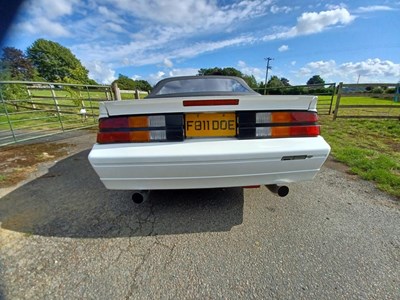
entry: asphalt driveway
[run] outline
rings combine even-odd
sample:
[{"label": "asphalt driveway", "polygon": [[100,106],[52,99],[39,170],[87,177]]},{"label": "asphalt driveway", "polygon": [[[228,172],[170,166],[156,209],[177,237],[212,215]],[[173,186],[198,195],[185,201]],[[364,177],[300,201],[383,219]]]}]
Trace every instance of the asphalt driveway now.
[{"label": "asphalt driveway", "polygon": [[320,299],[400,299],[400,212],[398,202],[375,189],[372,184],[359,180],[340,171],[325,167],[313,182],[293,184],[288,197],[279,199],[265,188],[245,190],[239,188],[183,191],[155,191],[148,201],[140,205],[132,203],[129,191],[106,191],[87,161],[88,149],[92,139],[83,137],[79,148],[73,154],[51,165],[39,175],[0,198],[0,298],[40,299],[44,298],[143,299],[223,298]]}]

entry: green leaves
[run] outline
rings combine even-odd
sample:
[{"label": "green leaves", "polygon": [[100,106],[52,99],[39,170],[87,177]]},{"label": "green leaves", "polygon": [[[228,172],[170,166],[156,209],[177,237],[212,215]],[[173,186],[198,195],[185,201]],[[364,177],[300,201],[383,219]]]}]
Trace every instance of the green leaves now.
[{"label": "green leaves", "polygon": [[228,67],[224,68],[215,67],[213,68],[203,68],[199,70],[198,71],[198,75],[202,76],[209,75],[215,75],[234,76],[239,77],[243,79],[251,88],[258,88],[258,84],[254,76],[252,74],[251,76],[244,74],[240,71],[232,67]]},{"label": "green leaves", "polygon": [[88,77],[88,71],[68,48],[64,47],[58,43],[43,39],[37,39],[27,50],[27,55],[37,69],[40,75],[47,81],[54,82],[85,83],[89,83],[90,79]]},{"label": "green leaves", "polygon": [[143,91],[150,91],[152,88],[150,84],[145,80],[134,80],[125,75],[119,74],[119,76],[117,80],[116,81],[118,85],[119,88],[123,90],[133,90],[137,89]]},{"label": "green leaves", "polygon": [[12,79],[17,80],[32,80],[35,74],[35,70],[33,65],[31,61],[26,56],[22,51],[13,47],[5,47],[2,49],[1,66],[1,74],[7,73]]}]

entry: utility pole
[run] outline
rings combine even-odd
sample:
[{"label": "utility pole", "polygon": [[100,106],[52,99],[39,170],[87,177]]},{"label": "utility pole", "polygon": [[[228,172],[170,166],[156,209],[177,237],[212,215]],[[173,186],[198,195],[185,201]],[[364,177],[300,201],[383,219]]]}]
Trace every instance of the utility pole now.
[{"label": "utility pole", "polygon": [[268,70],[272,68],[270,65],[269,66],[271,60],[273,60],[273,58],[269,57],[263,59],[267,61],[266,70],[265,84],[264,89],[264,95],[266,95],[266,91],[268,78]]}]

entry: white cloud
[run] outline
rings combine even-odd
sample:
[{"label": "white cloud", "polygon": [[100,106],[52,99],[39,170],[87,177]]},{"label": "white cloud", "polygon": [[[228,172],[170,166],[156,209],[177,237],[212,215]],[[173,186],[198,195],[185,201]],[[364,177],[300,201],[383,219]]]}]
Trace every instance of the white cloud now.
[{"label": "white cloud", "polygon": [[124,30],[123,27],[118,24],[113,23],[111,22],[107,22],[105,25],[105,27],[109,30],[110,30],[114,32],[122,33],[125,32],[125,28]]},{"label": "white cloud", "polygon": [[36,34],[43,35],[51,37],[67,37],[71,35],[71,34],[64,26],[59,23],[50,20],[43,17],[44,18],[35,19],[29,22],[23,22],[17,25],[17,30],[21,30],[28,33],[32,34]]},{"label": "white cloud", "polygon": [[130,77],[132,78],[131,79],[135,80],[139,80],[143,77],[139,75],[134,75]]},{"label": "white cloud", "polygon": [[295,30],[297,34],[310,34],[320,32],[327,28],[337,25],[344,25],[348,24],[353,21],[355,17],[350,14],[347,9],[343,8],[328,11],[324,11],[317,13],[313,12],[303,13],[299,19]]},{"label": "white cloud", "polygon": [[89,77],[92,78],[98,82],[104,84],[109,84],[116,79],[115,72],[110,66],[100,61],[89,61],[91,62],[86,62],[84,63],[85,67],[89,70]]},{"label": "white cloud", "polygon": [[270,12],[274,14],[283,13],[287,13],[291,12],[294,8],[295,7],[282,6],[272,5],[270,9]]},{"label": "white cloud", "polygon": [[113,20],[116,21],[120,19],[120,16],[114,12],[110,10],[105,6],[99,6],[98,8],[98,12],[104,17],[109,20]]},{"label": "white cloud", "polygon": [[327,4],[326,3],[325,8],[329,10],[334,10],[343,8],[347,8],[347,6],[343,3],[339,3],[341,4]]},{"label": "white cloud", "polygon": [[167,58],[166,57],[163,61],[163,64],[168,68],[172,68],[173,66],[173,64],[171,60]]},{"label": "white cloud", "polygon": [[73,6],[77,4],[80,0],[56,0],[58,1],[50,0],[29,0],[24,3],[23,9],[27,10],[31,15],[37,18],[43,17],[49,19],[57,19],[62,16],[69,15],[73,14]]},{"label": "white cloud", "polygon": [[289,50],[289,49],[288,45],[283,45],[279,47],[278,50],[280,52],[284,52]]},{"label": "white cloud", "polygon": [[252,75],[255,77],[257,81],[264,81],[265,79],[265,70],[255,67],[248,66],[245,61],[239,60],[237,64],[238,69],[244,74],[252,76],[250,75]]},{"label": "white cloud", "polygon": [[154,74],[154,73],[149,75],[148,81],[149,83],[154,85],[156,83],[162,79],[168,77],[165,75],[167,74],[162,71],[158,71],[158,72]]},{"label": "white cloud", "polygon": [[59,0],[55,1],[51,0],[30,0],[23,3],[22,9],[28,13],[29,17],[24,19],[19,23],[15,25],[15,30],[18,31],[20,30],[27,33],[40,36],[59,37],[64,37],[71,36],[71,33],[67,27],[59,20],[64,16],[71,15],[74,11],[74,6],[80,2],[77,0]]},{"label": "white cloud", "polygon": [[199,42],[189,46],[182,48],[176,49],[175,51],[171,52],[171,56],[178,58],[178,57],[183,58],[193,57],[203,53],[209,52],[228,47],[249,44],[256,41],[254,38],[249,36],[243,36],[241,37],[237,37],[232,39],[222,40],[214,42]]},{"label": "white cloud", "polygon": [[340,70],[348,74],[359,74],[365,77],[374,78],[372,77],[382,78],[387,77],[391,77],[400,78],[400,65],[388,60],[382,60],[378,58],[368,59],[364,61],[358,62],[351,62],[345,63],[340,66]]},{"label": "white cloud", "polygon": [[388,6],[380,5],[376,5],[374,6],[370,6],[360,7],[356,9],[356,12],[359,13],[364,13],[380,11],[389,11],[394,10],[394,9]]},{"label": "white cloud", "polygon": [[400,75],[400,64],[398,64],[388,60],[382,60],[378,58],[368,59],[363,61],[355,62],[346,62],[338,65],[334,60],[310,62],[295,72],[297,77],[305,77],[319,74],[326,82],[330,81],[336,82],[334,81],[352,82],[356,81],[359,74],[364,82],[382,82],[386,81],[393,82],[397,82]]},{"label": "white cloud", "polygon": [[318,33],[330,28],[337,26],[347,25],[352,22],[356,17],[352,16],[348,10],[344,8],[337,8],[337,9],[325,11],[322,11],[318,13],[314,12],[306,12],[301,15],[297,20],[297,25],[287,30],[283,30],[277,33],[264,36],[263,40],[266,41],[280,39],[292,38],[297,36],[308,35]]},{"label": "white cloud", "polygon": [[206,28],[228,25],[237,20],[250,18],[262,15],[266,13],[272,0],[245,0],[235,3],[222,6],[217,6],[217,1],[201,0],[187,0],[183,1],[179,0],[160,1],[156,0],[137,0],[133,6],[131,0],[113,0],[112,3],[119,9],[127,12],[141,19],[155,22],[164,26],[176,26],[190,28],[189,31],[193,31],[193,29]]}]

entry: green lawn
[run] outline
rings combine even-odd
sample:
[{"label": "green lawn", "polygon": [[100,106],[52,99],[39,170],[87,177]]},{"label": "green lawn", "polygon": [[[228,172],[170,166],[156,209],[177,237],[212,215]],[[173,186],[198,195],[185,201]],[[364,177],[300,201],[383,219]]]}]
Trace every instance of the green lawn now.
[{"label": "green lawn", "polygon": [[[322,126],[322,134],[332,148],[331,155],[337,160],[344,163],[350,167],[351,172],[360,176],[361,178],[375,182],[378,188],[390,194],[400,198],[400,120],[396,119],[345,119],[339,118],[333,121],[333,115],[320,115],[320,122]],[[341,105],[388,105],[388,108],[340,108],[338,116],[356,115],[354,116],[368,115],[395,116],[400,117],[400,103],[397,103],[392,100],[366,97],[343,97],[341,100]],[[325,100],[325,96],[321,96],[320,99]],[[332,108],[335,109],[335,101]]]},{"label": "green lawn", "polygon": [[332,116],[320,116],[320,122],[322,126],[322,134],[332,148],[332,155],[335,159],[348,165],[353,173],[359,175],[361,178],[375,182],[378,188],[390,194],[400,198],[400,122],[397,120],[371,120],[339,119],[332,121]]}]

